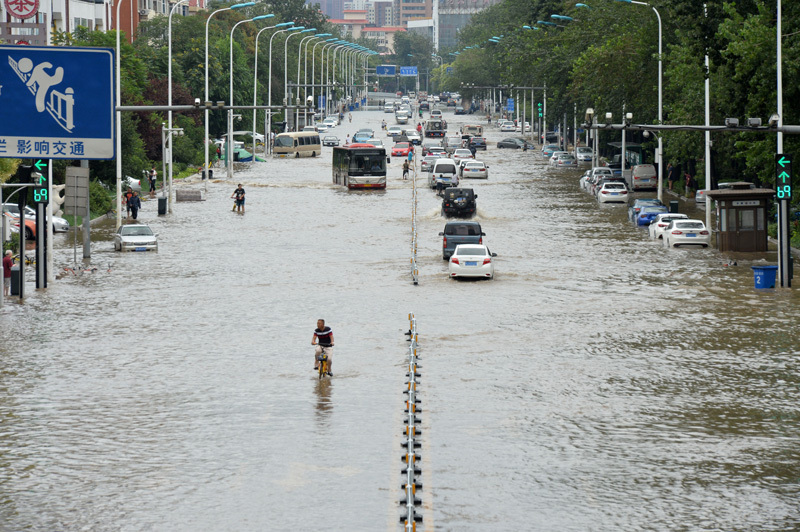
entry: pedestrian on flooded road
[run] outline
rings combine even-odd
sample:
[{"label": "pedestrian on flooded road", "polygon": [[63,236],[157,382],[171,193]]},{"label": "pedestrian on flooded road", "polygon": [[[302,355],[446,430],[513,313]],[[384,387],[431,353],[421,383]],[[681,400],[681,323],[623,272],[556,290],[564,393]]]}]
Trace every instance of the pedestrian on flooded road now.
[{"label": "pedestrian on flooded road", "polygon": [[123,195],[122,201],[126,206],[126,218],[130,218],[131,214],[131,204],[130,202],[134,195],[131,187],[128,187],[127,191]]},{"label": "pedestrian on flooded road", "polygon": [[674,183],[677,181],[678,177],[677,172],[674,166],[670,163],[668,163],[667,168],[668,186],[668,190],[673,190]]},{"label": "pedestrian on flooded road", "polygon": [[130,209],[133,219],[136,220],[138,216],[138,212],[141,207],[141,200],[137,192],[133,190],[133,195],[128,201],[128,205]]},{"label": "pedestrian on flooded road", "polygon": [[150,197],[155,198],[156,193],[156,189],[157,171],[154,165],[148,175],[149,183],[150,187],[149,188]]},{"label": "pedestrian on flooded road", "polygon": [[232,211],[236,211],[238,208],[238,212],[245,213],[245,191],[240,182],[237,189],[235,189],[231,197],[235,199],[234,205]]},{"label": "pedestrian on flooded road", "polygon": [[11,270],[13,266],[12,251],[10,250],[6,250],[2,261],[3,265],[3,290],[4,296],[8,297],[9,296],[11,280],[12,275]]},{"label": "pedestrian on flooded road", "polygon": [[403,172],[402,177],[404,180],[408,178],[409,168],[409,163],[408,161],[404,161],[403,166]]}]

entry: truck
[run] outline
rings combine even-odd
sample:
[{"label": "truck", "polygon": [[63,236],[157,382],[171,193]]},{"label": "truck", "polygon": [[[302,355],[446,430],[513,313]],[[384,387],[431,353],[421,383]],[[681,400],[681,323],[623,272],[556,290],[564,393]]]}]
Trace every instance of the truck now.
[{"label": "truck", "polygon": [[430,119],[425,122],[424,133],[425,137],[428,138],[444,137],[446,129],[445,126],[444,121],[440,119]]}]

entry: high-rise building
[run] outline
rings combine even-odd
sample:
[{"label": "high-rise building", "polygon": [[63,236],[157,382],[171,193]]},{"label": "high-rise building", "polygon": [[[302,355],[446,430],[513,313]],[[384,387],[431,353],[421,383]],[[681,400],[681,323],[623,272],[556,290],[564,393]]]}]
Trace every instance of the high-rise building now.
[{"label": "high-rise building", "polygon": [[434,46],[436,50],[443,48],[452,47],[458,45],[458,32],[467,25],[474,14],[490,6],[499,3],[503,0],[433,0],[437,2],[434,8],[434,21],[435,25],[434,34]]},{"label": "high-rise building", "polygon": [[433,11],[433,0],[394,0],[394,12],[396,25],[402,27],[406,27],[409,20],[415,20],[431,18]]}]

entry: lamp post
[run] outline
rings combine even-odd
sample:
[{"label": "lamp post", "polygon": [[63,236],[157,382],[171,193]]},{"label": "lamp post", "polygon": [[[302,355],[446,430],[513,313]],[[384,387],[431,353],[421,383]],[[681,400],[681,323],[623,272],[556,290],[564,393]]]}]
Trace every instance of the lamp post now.
[{"label": "lamp post", "polygon": [[233,153],[234,149],[233,140],[233,108],[234,103],[233,96],[233,35],[236,28],[240,25],[244,23],[261,20],[273,17],[275,15],[271,14],[269,15],[262,15],[240,21],[233,25],[230,33],[229,46],[230,51],[229,78],[229,100],[231,109],[228,112],[228,140],[226,152],[227,164],[227,179],[233,179]]},{"label": "lamp post", "polygon": [[[311,38],[306,45],[306,53],[304,56],[304,97],[307,101],[308,95],[308,73],[307,69],[308,47],[312,40]],[[318,41],[320,42],[316,42],[312,48],[312,95],[312,101],[314,101],[314,91],[313,87],[314,81],[314,72],[313,68],[314,64],[314,55],[316,46],[324,42],[323,40]],[[316,37],[320,39],[324,37],[329,37],[333,34],[328,33],[316,34]],[[317,106],[314,102],[313,107]]]},{"label": "lamp post", "polygon": [[[188,0],[180,0],[171,8],[168,20],[168,106],[172,107],[172,35],[171,31],[172,27],[172,17],[175,11],[180,5],[188,2]],[[168,112],[168,128],[170,136],[168,190],[168,212],[172,214],[172,186],[173,164],[173,143],[172,139],[173,131],[173,125],[172,121],[173,113],[171,108]],[[162,184],[166,177],[162,171]],[[165,155],[162,150],[162,160]]]},{"label": "lamp post", "polygon": [[[208,177],[209,163],[209,55],[208,50],[209,24],[211,19],[215,14],[226,11],[239,9],[255,5],[255,2],[246,2],[219,9],[210,13],[205,25],[205,81],[204,104],[205,108],[204,115],[205,130],[204,145],[204,167]],[[205,191],[208,192],[208,178],[205,180]]]},{"label": "lamp post", "polygon": [[[284,106],[287,106],[291,104],[291,99],[288,86],[288,40],[294,35],[310,32],[315,32],[316,28],[305,29],[299,26],[298,30],[301,30],[297,33],[291,33],[286,36],[284,43]],[[291,116],[287,109],[285,109],[285,117],[288,125],[288,118]],[[297,128],[297,124],[295,123],[295,131]]]},{"label": "lamp post", "polygon": [[321,43],[317,43],[312,50],[312,95],[316,100],[316,94],[314,85],[315,75],[315,50],[317,45],[322,44],[321,53],[320,80],[320,94],[323,95],[324,102],[323,109],[323,113],[327,118],[327,98],[325,98],[327,85],[325,83],[324,72],[325,74],[325,58],[326,48],[332,46],[333,41],[338,41],[338,38],[332,37]]},{"label": "lamp post", "polygon": [[[648,3],[635,0],[616,0],[624,3],[650,6],[656,15],[658,23],[658,124],[662,124],[663,120],[662,79],[663,79],[662,68],[662,23],[660,15],[657,9]],[[657,161],[658,165],[658,199],[662,201],[663,195],[663,151],[662,136],[658,135]]]},{"label": "lamp post", "polygon": [[[293,24],[293,22],[285,22],[272,26],[268,26],[261,29],[257,34],[255,40],[255,54],[254,77],[254,83],[253,106],[257,106],[257,97],[258,83],[257,79],[258,63],[258,40],[260,36],[265,30],[289,26]],[[252,133],[253,141],[253,153],[255,158],[256,138],[256,132],[257,110],[253,108],[253,129]],[[266,130],[266,119],[265,122],[264,147],[265,156],[268,152],[268,148],[270,140],[271,132]],[[270,113],[272,110],[266,110],[266,113]]]},{"label": "lamp post", "polygon": [[[268,83],[268,107],[271,107],[271,100],[272,92],[271,88],[272,82],[271,70],[272,60],[272,42],[275,36],[280,33],[298,30],[304,28],[292,26],[290,27],[275,31],[270,38],[269,54]],[[267,113],[268,117],[268,125],[267,127],[268,133],[271,137],[272,115],[272,111],[270,108]]]},{"label": "lamp post", "polygon": [[[300,70],[302,49],[304,44],[306,45],[306,50],[308,43],[312,40],[320,37],[313,35],[302,38],[298,46],[297,76],[296,81],[297,97],[300,98]],[[303,97],[304,107],[304,125],[307,125],[308,120],[307,115],[307,105],[305,101],[307,94],[304,93]],[[295,123],[299,124],[299,108],[296,110]],[[307,58],[306,60],[306,67],[307,65]]]}]

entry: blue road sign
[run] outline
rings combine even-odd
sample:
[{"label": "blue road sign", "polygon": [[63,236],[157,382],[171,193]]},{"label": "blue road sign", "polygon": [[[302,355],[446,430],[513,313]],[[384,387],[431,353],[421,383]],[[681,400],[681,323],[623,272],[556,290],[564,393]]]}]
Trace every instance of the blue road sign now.
[{"label": "blue road sign", "polygon": [[451,74],[453,71],[453,67],[446,67],[446,72],[447,74]]},{"label": "blue road sign", "polygon": [[416,77],[418,74],[418,70],[416,66],[401,66],[400,69],[400,76],[412,76]]},{"label": "blue road sign", "polygon": [[396,65],[377,65],[376,68],[376,75],[379,76],[392,76],[392,77],[396,75]]},{"label": "blue road sign", "polygon": [[107,48],[41,47],[0,45],[0,158],[84,159],[113,159],[115,155],[114,68],[114,50]]},{"label": "blue road sign", "polygon": [[507,99],[507,103],[506,110],[509,111],[514,111],[515,105],[514,99],[513,98],[509,98]]}]

